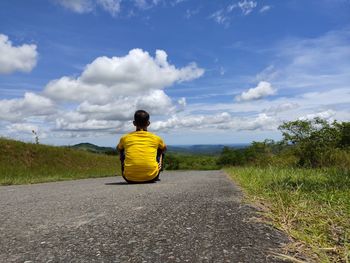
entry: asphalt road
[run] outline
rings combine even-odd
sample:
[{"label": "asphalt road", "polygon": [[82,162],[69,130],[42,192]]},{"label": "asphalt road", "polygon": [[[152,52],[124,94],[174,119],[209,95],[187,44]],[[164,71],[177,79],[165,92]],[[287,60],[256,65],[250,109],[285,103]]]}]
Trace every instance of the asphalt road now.
[{"label": "asphalt road", "polygon": [[273,228],[251,219],[257,216],[255,209],[241,202],[241,192],[222,171],[185,171],[183,172],[166,172],[161,176],[161,181],[153,184],[126,185],[120,177],[93,179],[21,186],[8,186],[0,187],[0,262],[167,262],[281,262],[270,254],[272,250],[276,251],[283,242],[287,242],[287,238]]}]

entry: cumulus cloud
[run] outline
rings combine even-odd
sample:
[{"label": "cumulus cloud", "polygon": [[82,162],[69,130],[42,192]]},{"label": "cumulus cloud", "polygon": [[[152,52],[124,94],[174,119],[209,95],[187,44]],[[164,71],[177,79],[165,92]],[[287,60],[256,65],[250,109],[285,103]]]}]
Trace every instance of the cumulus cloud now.
[{"label": "cumulus cloud", "polygon": [[322,119],[330,120],[333,119],[334,116],[335,118],[336,112],[333,110],[330,109],[325,111],[309,114],[308,114],[305,116],[299,117],[300,120],[311,120],[317,117],[321,118]]},{"label": "cumulus cloud", "polygon": [[158,121],[152,123],[152,129],[157,131],[162,130],[162,131],[172,129],[186,128],[193,129],[199,129],[211,127],[222,123],[229,120],[232,117],[226,112],[222,113],[208,116],[202,115],[195,115],[179,116],[175,115],[165,121]]},{"label": "cumulus cloud", "polygon": [[25,93],[24,98],[18,99],[0,100],[0,120],[4,120],[14,122],[21,121],[28,117],[39,116],[45,116],[51,114],[55,112],[55,106],[53,102],[49,99],[39,95],[33,93],[27,92],[29,93]]},{"label": "cumulus cloud", "polygon": [[92,120],[87,120],[83,122],[77,122],[71,123],[66,121],[65,119],[60,118],[56,120],[56,129],[60,130],[61,131],[76,131],[80,132],[93,131],[107,131],[116,132],[118,127],[121,126],[121,122],[117,121],[98,120],[90,119]]},{"label": "cumulus cloud", "polygon": [[204,70],[200,68],[193,62],[185,67],[179,69],[168,63],[166,51],[158,50],[154,59],[148,53],[140,49],[133,49],[125,57],[99,57],[86,67],[83,73],[77,78],[63,77],[60,79],[52,81],[45,87],[44,94],[49,97],[56,100],[71,101],[76,101],[80,102],[85,101],[102,104],[107,103],[122,96],[139,96],[152,91],[166,88],[174,84],[192,80],[198,78],[204,74]]},{"label": "cumulus cloud", "polygon": [[158,49],[154,57],[140,49],[133,49],[126,56],[118,57],[99,57],[85,67],[80,76],[76,77],[64,76],[48,83],[40,94],[26,93],[23,98],[0,100],[0,121],[13,123],[6,128],[13,132],[17,128],[30,126],[19,126],[28,122],[44,122],[57,133],[66,132],[70,134],[79,133],[89,134],[96,133],[124,132],[132,127],[130,122],[136,109],[143,109],[149,112],[153,118],[168,116],[183,111],[186,105],[186,101],[184,97],[175,102],[165,93],[164,89],[177,83],[188,81],[198,78],[204,74],[204,70],[200,68],[194,63],[179,68],[169,63],[166,52]]},{"label": "cumulus cloud", "polygon": [[142,96],[132,97],[124,97],[106,104],[99,105],[84,101],[83,103],[79,104],[75,111],[61,112],[55,115],[52,119],[55,120],[55,129],[58,130],[82,132],[96,131],[99,130],[102,132],[124,132],[132,127],[130,121],[133,117],[134,112],[138,109],[143,109],[149,112],[153,119],[155,116],[168,115],[183,110],[183,105],[174,105],[169,97],[161,90],[156,90]]},{"label": "cumulus cloud", "polygon": [[272,95],[276,93],[276,90],[272,87],[270,83],[265,81],[260,81],[257,87],[249,89],[248,91],[244,92],[240,95],[236,96],[236,100],[241,101],[247,101],[260,99],[267,96]]},{"label": "cumulus cloud", "polygon": [[178,68],[168,63],[166,52],[161,50],[156,51],[155,57],[151,57],[148,53],[140,49],[133,49],[125,57],[100,57],[94,60],[91,64],[87,65],[85,69],[79,77],[73,78],[66,76],[48,83],[44,90],[43,94],[51,99],[62,103],[66,102],[79,103],[74,112],[67,113],[63,112],[54,117],[56,119],[55,124],[57,129],[73,131],[109,130],[117,125],[122,132],[123,128],[118,126],[122,121],[124,123],[132,118],[134,112],[138,109],[143,109],[149,112],[152,116],[163,115],[168,115],[183,110],[187,100],[182,99],[175,105],[171,99],[164,91],[165,88],[175,84],[196,79],[203,75],[204,70],[198,67],[194,62],[184,67]]},{"label": "cumulus cloud", "polygon": [[7,125],[8,130],[13,133],[18,133],[18,132],[22,133],[23,132],[28,134],[32,134],[32,130],[33,131],[37,132],[39,128],[38,127],[37,125],[25,123],[15,123],[13,124]]},{"label": "cumulus cloud", "polygon": [[241,10],[243,14],[243,15],[247,15],[251,13],[257,6],[257,2],[255,1],[251,1],[246,0],[238,2],[238,5]]},{"label": "cumulus cloud", "polygon": [[243,130],[271,130],[275,129],[278,125],[278,120],[264,113],[258,115],[254,117],[235,117],[231,116],[228,112],[217,113],[219,114],[197,115],[192,115],[178,116],[176,115],[164,121],[159,121],[152,123],[152,130],[159,131],[165,131],[175,129],[182,129],[201,130],[205,129],[224,130],[242,131]]},{"label": "cumulus cloud", "polygon": [[273,117],[269,116],[265,113],[261,113],[254,119],[247,119],[240,122],[240,126],[236,128],[238,129],[236,130],[259,130],[257,129],[264,130],[273,130],[277,128],[279,121]]},{"label": "cumulus cloud", "polygon": [[34,68],[37,62],[37,58],[38,54],[36,50],[37,46],[33,44],[24,44],[20,46],[13,46],[7,35],[0,34],[0,74],[8,74],[16,71],[29,72]]}]

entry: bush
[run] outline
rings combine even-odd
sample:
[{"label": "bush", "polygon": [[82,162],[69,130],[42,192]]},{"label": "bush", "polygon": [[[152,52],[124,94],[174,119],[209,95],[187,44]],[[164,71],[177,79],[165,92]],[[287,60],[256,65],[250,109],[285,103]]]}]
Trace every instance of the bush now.
[{"label": "bush", "polygon": [[164,166],[165,170],[178,170],[180,166],[180,161],[178,157],[176,155],[172,154],[166,154],[164,158]]}]

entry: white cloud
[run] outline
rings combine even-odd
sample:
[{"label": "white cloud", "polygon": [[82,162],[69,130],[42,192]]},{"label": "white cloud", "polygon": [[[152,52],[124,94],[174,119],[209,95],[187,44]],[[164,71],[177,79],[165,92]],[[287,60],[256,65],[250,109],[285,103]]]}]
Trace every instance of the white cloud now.
[{"label": "white cloud", "polygon": [[210,15],[209,19],[210,18],[212,19],[217,23],[225,26],[229,26],[230,22],[230,18],[227,14],[226,10],[220,9],[222,10],[219,10]]},{"label": "white cloud", "polygon": [[92,1],[90,0],[56,0],[57,3],[70,10],[77,13],[88,13],[94,10],[94,5]]},{"label": "white cloud", "polygon": [[148,53],[140,49],[133,49],[125,57],[99,57],[86,67],[81,76],[75,79],[67,77],[52,81],[47,85],[44,91],[45,95],[55,100],[72,101],[77,101],[79,102],[86,101],[99,104],[104,104],[126,96],[143,96],[151,91],[163,89],[174,84],[192,80],[198,78],[204,74],[204,69],[198,68],[194,62],[185,67],[179,69],[168,63],[166,51],[158,50],[154,59]]},{"label": "white cloud", "polygon": [[105,11],[109,13],[113,16],[114,16],[119,13],[121,6],[121,4],[122,0],[56,0],[57,3],[65,8],[77,13],[81,14],[93,12],[96,8],[97,6],[101,8]]},{"label": "white cloud", "polygon": [[237,128],[237,130],[275,130],[278,126],[279,121],[273,117],[268,115],[264,113],[260,113],[255,119],[250,119],[248,118],[242,119],[240,124]]},{"label": "white cloud", "polygon": [[185,14],[185,18],[189,19],[194,16],[198,14],[200,10],[198,7],[197,9],[191,10],[192,9],[187,9]]},{"label": "white cloud", "polygon": [[245,1],[241,1],[236,4],[231,4],[227,6],[224,8],[218,10],[210,15],[209,18],[214,20],[217,23],[223,25],[227,27],[230,25],[234,10],[239,9],[241,10],[242,14],[246,16],[247,15],[251,13],[257,5],[257,2],[244,0]]},{"label": "white cloud", "polygon": [[314,88],[320,91],[325,90],[341,88],[345,86],[349,86],[350,80],[350,50],[349,46],[350,36],[350,29],[343,29],[345,30],[332,31],[317,38],[295,39],[287,39],[273,49],[278,51],[276,55],[277,60],[275,65],[278,72],[271,80],[280,87],[289,88],[295,88],[310,89]]},{"label": "white cloud", "polygon": [[186,1],[189,1],[187,0],[174,0],[172,3],[173,7],[174,6],[178,4],[182,3]]},{"label": "white cloud", "polygon": [[[36,141],[36,136],[39,140],[40,143],[42,139],[44,139],[48,137],[47,129],[37,124],[24,122],[25,123],[16,123],[10,124],[5,126],[6,130],[2,133],[8,138],[12,138],[18,140],[22,140],[34,142]],[[33,132],[34,130],[35,134]]]},{"label": "white cloud", "polygon": [[20,46],[13,46],[11,42],[6,35],[0,34],[0,74],[8,74],[16,71],[29,72],[34,68],[37,62],[37,57],[38,55],[36,50],[37,46],[33,44],[24,44]]},{"label": "white cloud", "polygon": [[205,128],[214,127],[222,123],[230,120],[231,116],[228,113],[224,112],[219,114],[206,116],[207,115],[186,115],[182,116],[175,115],[168,119],[164,121],[157,121],[152,123],[152,130],[159,131],[164,131],[174,129],[182,129],[182,128],[199,130]]},{"label": "white cloud", "polygon": [[232,13],[238,6],[239,5],[234,4],[230,4],[232,5],[229,5],[225,8],[219,10],[210,15],[209,19],[210,18],[212,19],[217,23],[223,25],[227,27],[230,25]]},{"label": "white cloud", "polygon": [[161,90],[154,90],[156,91],[152,91],[144,96],[138,98],[136,103],[136,107],[135,110],[138,109],[143,109],[151,113],[152,114],[156,114],[160,115],[169,113],[172,109],[172,103],[170,98]]},{"label": "white cloud", "polygon": [[180,110],[184,110],[187,104],[186,98],[184,97],[180,98],[178,101],[178,105],[180,106]]},{"label": "white cloud", "polygon": [[224,67],[221,66],[219,70],[221,76],[225,75],[226,71],[224,68]]},{"label": "white cloud", "polygon": [[317,117],[328,120],[333,119],[334,116],[335,118],[336,112],[330,109],[329,110],[315,113],[313,114],[308,114],[305,116],[299,117],[300,120],[309,120],[313,119]]},{"label": "white cloud", "polygon": [[130,97],[125,97],[106,104],[99,105],[90,103],[86,101],[80,104],[75,111],[66,112],[62,112],[51,118],[55,120],[56,130],[66,130],[80,132],[85,132],[93,130],[110,131],[116,132],[116,130],[120,131],[125,131],[124,127],[133,117],[134,112],[139,109],[143,109],[149,112],[152,117],[167,115],[183,110],[184,105],[173,105],[169,97],[161,90],[156,90],[142,96]]},{"label": "white cloud", "polygon": [[269,107],[269,108],[263,111],[273,113],[275,114],[290,110],[299,108],[301,106],[297,103],[293,102],[284,102],[286,103],[277,104],[279,105]]},{"label": "white cloud", "polygon": [[264,13],[269,11],[270,9],[271,11],[271,6],[267,5],[263,6],[259,11],[260,13]]},{"label": "white cloud", "polygon": [[151,129],[157,131],[166,131],[186,129],[187,130],[203,130],[203,129],[240,131],[245,130],[272,130],[277,128],[278,124],[278,120],[264,113],[260,114],[256,116],[248,117],[232,117],[228,112],[223,112],[218,114],[198,115],[176,115],[164,121],[159,121],[152,123]]},{"label": "white cloud", "polygon": [[272,87],[270,83],[265,81],[260,81],[257,87],[253,88],[252,88],[238,96],[236,96],[236,99],[239,101],[247,101],[260,99],[267,96],[272,95],[276,93],[276,90]]},{"label": "white cloud", "polygon": [[246,0],[238,2],[239,9],[240,7],[241,9],[241,10],[243,14],[243,15],[247,15],[251,13],[254,9],[255,8],[257,7],[257,2],[255,1],[251,1]]},{"label": "white cloud", "polygon": [[55,113],[55,106],[53,102],[49,99],[33,93],[25,93],[24,98],[20,99],[0,100],[0,120],[13,121],[21,121],[26,118],[36,116],[44,116]]},{"label": "white cloud", "polygon": [[102,8],[103,9],[108,12],[113,16],[120,12],[121,5],[121,1],[123,0],[97,0],[97,2]]},{"label": "white cloud", "polygon": [[[80,76],[74,78],[66,76],[49,82],[40,95],[32,93],[25,93],[24,98],[5,100],[0,100],[0,121],[20,123],[35,122],[45,122],[48,127],[52,127],[56,133],[69,131],[70,135],[80,133],[89,134],[93,132],[101,134],[119,131],[120,132],[128,130],[125,125],[129,125],[134,113],[138,109],[143,109],[149,112],[153,118],[168,116],[184,110],[186,105],[186,99],[182,98],[178,101],[174,101],[165,93],[164,89],[177,83],[188,81],[198,78],[204,74],[204,70],[198,67],[195,63],[191,63],[184,67],[178,68],[168,63],[166,51],[157,50],[155,56],[151,57],[148,53],[140,49],[133,49],[125,57],[99,57],[86,67]],[[19,126],[7,126],[8,130]]]},{"label": "white cloud", "polygon": [[22,132],[29,134],[32,134],[32,130],[33,131],[37,132],[39,128],[38,127],[37,125],[25,123],[15,123],[7,126],[7,129],[11,132],[15,133],[19,132],[23,133]]},{"label": "white cloud", "polygon": [[122,123],[118,121],[97,120],[91,119],[93,120],[87,120],[83,122],[68,122],[64,119],[60,118],[56,120],[56,129],[62,131],[75,131],[79,132],[94,131],[104,131],[117,132],[118,128],[122,125]]},{"label": "white cloud", "polygon": [[162,0],[134,0],[135,6],[141,9],[148,9],[154,7],[152,6],[157,6],[158,4],[162,2]]}]

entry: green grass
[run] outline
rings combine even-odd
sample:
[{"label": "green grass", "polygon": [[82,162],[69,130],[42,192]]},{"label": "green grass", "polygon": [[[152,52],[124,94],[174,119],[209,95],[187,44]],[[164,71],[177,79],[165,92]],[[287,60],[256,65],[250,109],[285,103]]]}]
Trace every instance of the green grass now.
[{"label": "green grass", "polygon": [[27,184],[65,180],[69,180],[110,176],[116,175],[120,170],[120,164],[117,156],[110,156],[102,154],[95,154],[79,150],[70,149],[65,147],[58,147],[25,143],[17,141],[0,138],[0,185]]},{"label": "green grass", "polygon": [[220,169],[223,167],[217,165],[216,163],[218,158],[219,157],[215,155],[195,154],[172,153],[166,153],[165,155],[165,159],[164,161],[166,170],[215,170]]},{"label": "green grass", "polygon": [[216,170],[222,168],[217,165],[216,164],[217,156],[203,155],[196,154],[198,155],[191,155],[187,154],[185,155],[178,155],[178,156],[180,160],[179,169],[182,170]]},{"label": "green grass", "polygon": [[234,167],[225,169],[232,177],[244,190],[250,200],[258,201],[264,204],[267,209],[267,216],[270,217],[274,225],[288,233],[295,241],[294,252],[302,250],[317,262],[350,262],[350,175],[349,171],[340,171],[336,169],[326,169],[322,170],[310,169],[276,168]]}]

